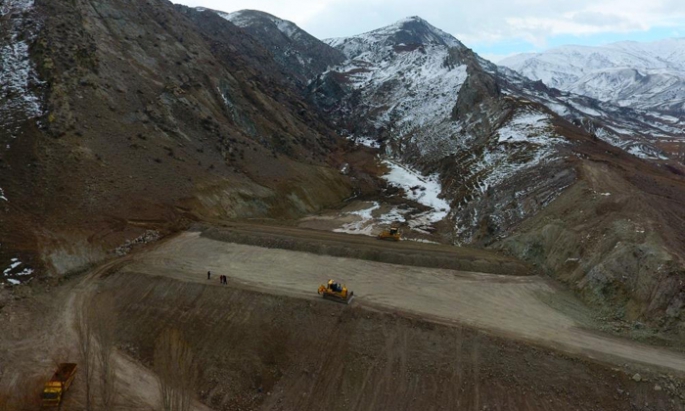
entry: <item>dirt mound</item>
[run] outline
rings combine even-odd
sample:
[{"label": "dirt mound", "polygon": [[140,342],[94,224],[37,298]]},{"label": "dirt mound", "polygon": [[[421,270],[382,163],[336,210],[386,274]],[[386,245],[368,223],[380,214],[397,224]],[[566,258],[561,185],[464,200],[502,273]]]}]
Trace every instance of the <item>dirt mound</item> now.
[{"label": "dirt mound", "polygon": [[284,225],[246,224],[231,223],[222,228],[210,228],[203,231],[202,236],[211,239],[228,242],[297,251],[340,257],[354,258],[372,261],[431,268],[443,268],[466,271],[522,276],[533,275],[533,269],[521,261],[495,252],[474,248],[429,244],[406,241],[395,243],[382,242],[372,237],[350,235],[289,227]]},{"label": "dirt mound", "polygon": [[[639,334],[642,338],[664,340],[670,344],[681,345],[685,337],[685,325],[682,314],[685,307],[685,279],[683,267],[685,221],[682,214],[682,205],[685,200],[685,181],[677,175],[672,175],[635,159],[628,161],[624,159],[625,165],[620,167],[608,161],[588,161],[580,165],[581,180],[563,194],[539,215],[523,223],[510,238],[503,240],[500,246],[543,269],[551,276],[569,285],[587,302],[608,318],[615,321],[615,331],[622,333]],[[621,154],[608,152],[603,154],[590,153],[595,156],[606,158]]]},{"label": "dirt mound", "polygon": [[415,409],[618,410],[635,409],[681,410],[683,406],[672,401],[666,390],[654,391],[653,384],[633,382],[631,375],[590,362],[496,338],[466,328],[442,326],[393,314],[385,314],[323,301],[311,301],[176,281],[132,273],[118,273],[105,278],[100,291],[114,296],[121,321],[116,326],[121,345],[142,363],[151,364],[155,337],[164,329],[174,327],[183,331],[201,360],[202,377],[199,395],[203,402],[217,410],[258,409],[284,410]]}]

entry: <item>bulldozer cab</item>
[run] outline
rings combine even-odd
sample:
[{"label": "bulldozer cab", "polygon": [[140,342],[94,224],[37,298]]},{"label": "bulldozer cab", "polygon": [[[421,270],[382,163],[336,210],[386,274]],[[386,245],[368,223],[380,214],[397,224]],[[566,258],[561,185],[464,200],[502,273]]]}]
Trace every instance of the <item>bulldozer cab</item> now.
[{"label": "bulldozer cab", "polygon": [[330,280],[328,284],[328,288],[333,291],[336,292],[342,292],[343,290],[343,289],[342,285],[338,283],[331,280]]},{"label": "bulldozer cab", "polygon": [[397,235],[399,230],[398,228],[394,227],[392,229],[391,227],[389,231],[391,235]]}]

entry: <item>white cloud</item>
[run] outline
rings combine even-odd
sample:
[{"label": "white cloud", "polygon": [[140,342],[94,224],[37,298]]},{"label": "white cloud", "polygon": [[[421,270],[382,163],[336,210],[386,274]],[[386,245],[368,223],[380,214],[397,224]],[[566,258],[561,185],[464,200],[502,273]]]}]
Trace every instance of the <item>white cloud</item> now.
[{"label": "white cloud", "polygon": [[523,41],[542,47],[550,37],[562,35],[582,36],[606,33],[626,33],[657,28],[679,29],[685,24],[685,1],[679,0],[581,0],[569,1],[547,0],[426,0],[420,1],[410,0],[178,0],[174,1],[190,5],[208,7],[229,12],[247,8],[265,11],[286,19],[293,21],[319,38],[347,36],[371,30],[386,25],[410,15],[418,15],[444,30],[453,34],[468,45],[493,44],[504,41]]}]

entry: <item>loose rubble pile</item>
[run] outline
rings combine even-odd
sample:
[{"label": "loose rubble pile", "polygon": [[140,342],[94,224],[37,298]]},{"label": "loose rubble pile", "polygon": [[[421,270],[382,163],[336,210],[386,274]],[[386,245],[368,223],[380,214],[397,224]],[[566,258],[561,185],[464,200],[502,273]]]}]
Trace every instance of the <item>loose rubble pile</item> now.
[{"label": "loose rubble pile", "polygon": [[116,248],[115,252],[118,256],[122,256],[126,255],[132,251],[135,247],[153,242],[158,240],[161,238],[161,234],[155,230],[147,230],[144,234],[140,236],[133,240],[128,240],[122,245]]}]

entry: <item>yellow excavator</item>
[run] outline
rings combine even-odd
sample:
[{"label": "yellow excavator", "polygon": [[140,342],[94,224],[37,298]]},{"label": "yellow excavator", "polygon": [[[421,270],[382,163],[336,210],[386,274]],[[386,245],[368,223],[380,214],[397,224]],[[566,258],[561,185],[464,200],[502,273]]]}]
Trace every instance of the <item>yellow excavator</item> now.
[{"label": "yellow excavator", "polygon": [[318,292],[325,299],[329,299],[347,304],[350,303],[354,296],[354,292],[348,290],[346,286],[335,281],[331,279],[326,285],[320,285]]},{"label": "yellow excavator", "polygon": [[401,234],[398,227],[393,227],[391,229],[385,230],[379,234],[377,238],[380,240],[384,240],[399,241],[401,240]]}]

